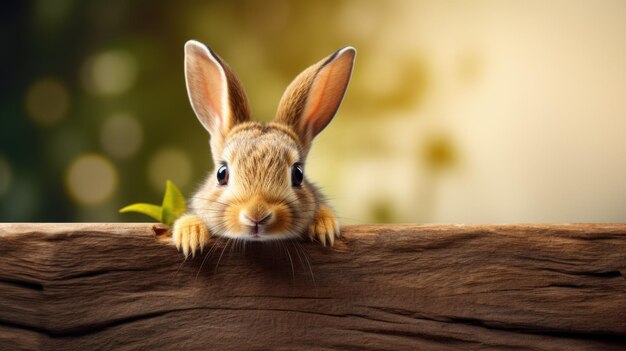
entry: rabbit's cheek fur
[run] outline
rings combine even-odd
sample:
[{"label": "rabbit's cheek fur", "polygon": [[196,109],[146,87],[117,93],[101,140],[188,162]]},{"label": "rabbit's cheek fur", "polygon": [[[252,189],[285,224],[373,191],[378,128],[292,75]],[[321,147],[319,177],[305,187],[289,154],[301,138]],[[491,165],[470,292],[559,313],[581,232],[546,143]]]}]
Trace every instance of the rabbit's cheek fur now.
[{"label": "rabbit's cheek fur", "polygon": [[274,210],[275,215],[275,219],[272,223],[268,224],[267,229],[269,232],[280,233],[290,233],[290,228],[292,228],[292,216],[290,210],[284,205],[280,205],[282,206],[277,206]]}]

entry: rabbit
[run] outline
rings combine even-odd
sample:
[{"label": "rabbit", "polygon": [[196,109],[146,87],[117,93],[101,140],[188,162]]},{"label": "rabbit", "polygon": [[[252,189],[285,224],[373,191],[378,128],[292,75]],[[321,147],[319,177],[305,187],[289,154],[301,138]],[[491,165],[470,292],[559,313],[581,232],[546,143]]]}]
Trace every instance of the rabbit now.
[{"label": "rabbit", "polygon": [[190,201],[189,212],[181,216],[173,225],[172,239],[177,249],[187,257],[204,248],[211,236],[227,237],[247,241],[270,241],[306,237],[323,245],[333,245],[336,238],[340,238],[340,226],[337,218],[319,190],[305,177],[305,162],[314,137],[329,124],[341,104],[352,74],[356,52],[352,46],[344,47],[301,72],[288,87],[281,98],[275,119],[267,124],[251,121],[247,98],[238,79],[227,64],[209,48],[198,41],[190,40],[185,45],[185,74],[187,90],[192,108],[200,122],[209,133],[214,168]]}]

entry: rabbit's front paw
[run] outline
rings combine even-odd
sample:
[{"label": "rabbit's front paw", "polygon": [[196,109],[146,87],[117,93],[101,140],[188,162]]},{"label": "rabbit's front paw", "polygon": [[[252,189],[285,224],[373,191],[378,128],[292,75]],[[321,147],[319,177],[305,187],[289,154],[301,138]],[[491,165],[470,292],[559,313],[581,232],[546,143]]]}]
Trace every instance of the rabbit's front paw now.
[{"label": "rabbit's front paw", "polygon": [[332,210],[327,205],[321,205],[317,212],[313,221],[309,228],[309,237],[312,241],[317,239],[324,247],[328,241],[330,246],[333,246],[335,237],[340,238],[340,231],[339,224]]},{"label": "rabbit's front paw", "polygon": [[186,258],[191,253],[192,258],[199,247],[201,252],[209,240],[210,234],[206,225],[201,219],[194,215],[184,215],[177,220],[174,224],[172,239],[178,250],[181,250]]}]

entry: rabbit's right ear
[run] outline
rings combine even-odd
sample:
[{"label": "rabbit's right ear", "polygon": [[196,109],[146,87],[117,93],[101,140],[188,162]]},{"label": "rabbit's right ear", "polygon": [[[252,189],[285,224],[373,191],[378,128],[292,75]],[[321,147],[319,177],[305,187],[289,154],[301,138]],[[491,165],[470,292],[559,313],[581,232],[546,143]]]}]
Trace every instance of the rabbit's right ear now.
[{"label": "rabbit's right ear", "polygon": [[223,139],[227,132],[233,127],[239,123],[251,120],[247,98],[239,81],[230,68],[214,53],[207,47],[199,42],[190,39],[185,45],[185,74],[187,90],[192,107],[198,119],[211,135],[213,144],[216,138]]},{"label": "rabbit's right ear", "polygon": [[353,47],[346,47],[337,51],[328,57],[309,67],[294,79],[281,98],[277,113],[276,121],[291,126],[299,136],[305,147],[309,147],[312,139],[328,125],[339,108],[349,83],[354,63],[356,51]]}]

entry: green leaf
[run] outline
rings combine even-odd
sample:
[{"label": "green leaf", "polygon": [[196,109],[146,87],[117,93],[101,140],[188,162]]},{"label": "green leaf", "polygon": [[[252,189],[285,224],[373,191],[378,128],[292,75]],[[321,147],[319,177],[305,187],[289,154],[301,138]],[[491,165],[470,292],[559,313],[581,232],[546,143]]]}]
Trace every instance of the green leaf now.
[{"label": "green leaf", "polygon": [[166,189],[162,204],[162,206],[144,203],[138,203],[127,206],[123,208],[119,211],[120,213],[133,212],[141,213],[149,216],[164,224],[171,226],[175,221],[177,219],[186,212],[186,202],[184,197],[176,185],[172,182],[169,179],[166,184]]},{"label": "green leaf", "polygon": [[162,207],[157,205],[150,204],[144,203],[136,203],[125,207],[119,210],[120,213],[135,212],[144,214],[151,217],[160,222],[162,221]]},{"label": "green leaf", "polygon": [[178,187],[172,182],[169,179],[166,184],[166,191],[163,199],[162,208],[162,223],[169,225],[172,225],[176,219],[183,215],[186,211],[186,202],[184,197]]}]

